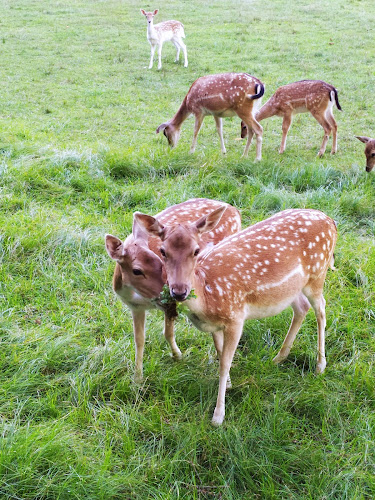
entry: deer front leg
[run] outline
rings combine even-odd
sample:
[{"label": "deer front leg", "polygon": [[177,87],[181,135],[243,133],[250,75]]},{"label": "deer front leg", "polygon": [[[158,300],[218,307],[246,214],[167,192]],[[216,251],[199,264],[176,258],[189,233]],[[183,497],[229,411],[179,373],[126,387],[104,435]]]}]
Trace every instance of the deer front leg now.
[{"label": "deer front leg", "polygon": [[135,383],[141,383],[143,378],[143,357],[145,341],[145,319],[146,313],[142,310],[132,310],[133,326],[134,331],[135,349],[135,372],[134,379]]},{"label": "deer front leg", "polygon": [[195,123],[193,139],[192,144],[190,151],[190,153],[194,153],[196,148],[197,141],[197,137],[203,121],[204,117],[203,115],[195,115]]},{"label": "deer front leg", "polygon": [[182,354],[176,343],[174,333],[174,319],[168,318],[166,314],[165,316],[164,329],[164,335],[171,348],[172,354],[175,359],[180,359],[182,358]]},{"label": "deer front leg", "polygon": [[226,150],[223,137],[223,122],[222,118],[218,117],[214,116],[217,131],[220,139],[221,149],[222,153],[225,154],[226,152]]},{"label": "deer front leg", "polygon": [[220,366],[219,387],[217,401],[212,420],[212,424],[215,426],[221,425],[225,416],[225,395],[229,373],[233,358],[236,349],[242,333],[243,322],[240,324],[232,325],[224,328],[223,335],[224,340],[223,343],[222,353],[219,359]]},{"label": "deer front leg", "polygon": [[158,46],[158,69],[159,71],[162,67],[161,59],[162,49],[163,44],[161,41]]},{"label": "deer front leg", "polygon": [[282,125],[282,139],[279,151],[279,154],[281,154],[285,151],[287,135],[292,122],[292,115],[290,114],[284,114]]},{"label": "deer front leg", "polygon": [[[223,332],[221,331],[217,331],[219,332],[215,332],[212,334],[214,343],[219,361],[219,364],[222,355],[223,343]],[[230,378],[230,377],[229,373],[228,376],[226,385],[226,389],[230,389],[232,386]]]},{"label": "deer front leg", "polygon": [[156,45],[151,45],[151,56],[149,65],[148,69],[151,69],[153,66],[154,52],[155,54]]}]

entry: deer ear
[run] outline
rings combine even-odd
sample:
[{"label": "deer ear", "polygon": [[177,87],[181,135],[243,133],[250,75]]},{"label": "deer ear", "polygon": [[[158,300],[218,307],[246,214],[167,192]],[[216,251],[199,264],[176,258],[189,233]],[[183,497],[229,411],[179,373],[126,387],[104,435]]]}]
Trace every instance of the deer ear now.
[{"label": "deer ear", "polygon": [[143,15],[147,15],[146,14],[145,10],[141,9],[140,10]]},{"label": "deer ear", "polygon": [[165,229],[163,225],[159,223],[157,219],[153,217],[139,212],[135,212],[133,216],[133,220],[147,233],[157,236],[159,236],[162,240],[165,233]]},{"label": "deer ear", "polygon": [[142,240],[146,242],[147,244],[148,240],[148,234],[135,218],[133,217],[133,221],[132,232],[134,239],[138,240]]},{"label": "deer ear", "polygon": [[157,15],[158,11],[158,9],[157,9],[155,10],[154,10],[153,14],[154,16]]},{"label": "deer ear", "polygon": [[210,231],[216,227],[220,220],[223,214],[226,209],[226,205],[222,205],[222,206],[215,210],[209,214],[200,218],[194,223],[195,227],[199,233],[204,233]]},{"label": "deer ear", "polygon": [[371,138],[364,136],[356,136],[357,139],[364,143],[368,143],[371,139]]},{"label": "deer ear", "polygon": [[118,238],[112,235],[106,233],[105,238],[105,246],[108,254],[112,259],[118,261],[122,256],[123,258],[126,254],[126,249],[125,249],[122,241]]},{"label": "deer ear", "polygon": [[157,134],[162,131],[166,129],[165,128],[168,126],[168,123],[164,123],[160,125],[156,130],[156,132]]}]

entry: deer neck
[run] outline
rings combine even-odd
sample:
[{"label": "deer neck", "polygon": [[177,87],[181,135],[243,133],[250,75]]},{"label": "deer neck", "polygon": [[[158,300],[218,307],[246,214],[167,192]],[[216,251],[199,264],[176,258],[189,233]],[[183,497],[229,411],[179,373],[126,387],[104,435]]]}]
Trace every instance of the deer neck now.
[{"label": "deer neck", "polygon": [[171,125],[179,129],[181,125],[191,113],[188,111],[187,106],[187,102],[186,95],[180,107],[170,122]]},{"label": "deer neck", "polygon": [[150,24],[149,22],[147,25],[147,38],[150,39],[158,39],[158,35],[152,20]]}]

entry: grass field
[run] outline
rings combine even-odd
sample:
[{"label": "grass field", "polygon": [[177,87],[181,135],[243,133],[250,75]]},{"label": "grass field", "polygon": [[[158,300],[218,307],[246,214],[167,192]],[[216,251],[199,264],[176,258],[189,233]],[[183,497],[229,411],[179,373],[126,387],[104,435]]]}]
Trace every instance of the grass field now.
[{"label": "grass field", "polygon": [[[177,0],[148,5],[132,0],[17,0],[4,0],[0,22],[1,69],[0,106],[0,498],[9,499],[369,499],[375,497],[375,410],[374,369],[375,335],[374,277],[375,273],[375,176],[365,172],[364,146],[354,135],[375,136],[374,8],[372,0],[307,1],[265,0],[260,2]],[[231,369],[233,389],[228,392],[225,423],[218,430],[210,425],[218,388],[218,366],[211,337],[194,329],[182,315],[175,331],[184,359],[174,363],[162,334],[163,314],[154,311],[148,315],[143,386],[133,384],[134,352],[131,315],[112,294],[111,281],[114,265],[104,250],[104,233],[125,237],[130,232],[135,209],[151,214],[192,197],[209,197],[231,203],[241,210],[244,227],[288,207],[319,208],[337,221],[339,230],[335,272],[329,272],[324,290],[327,303],[327,369],[323,376],[315,376],[316,325],[313,313],[309,312],[289,358],[281,367],[270,362],[280,347],[292,315],[289,310],[276,317],[247,323]],[[324,132],[311,115],[298,115],[290,129],[286,152],[280,157],[281,119],[264,120],[263,160],[256,164],[254,143],[247,159],[240,158],[245,144],[239,141],[240,120],[225,119],[224,133],[228,154],[222,157],[213,119],[204,120],[195,155],[189,155],[194,120],[185,121],[178,147],[169,151],[165,138],[154,133],[157,126],[173,116],[192,82],[201,75],[226,71],[245,71],[260,78],[266,85],[265,101],[278,86],[301,79],[322,79],[336,86],[343,112],[334,111],[338,124],[338,155],[316,158]],[[162,71],[148,69],[150,50],[146,37],[146,22],[139,9],[160,9],[157,20],[178,19],[185,25],[189,67],[174,63],[175,48],[170,44],[164,45]]]}]

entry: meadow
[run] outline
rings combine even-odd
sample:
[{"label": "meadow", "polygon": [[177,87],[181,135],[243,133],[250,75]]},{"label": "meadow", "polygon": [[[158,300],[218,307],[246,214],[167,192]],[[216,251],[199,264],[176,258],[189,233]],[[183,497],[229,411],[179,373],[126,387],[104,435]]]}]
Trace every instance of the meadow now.
[{"label": "meadow", "polygon": [[[1,70],[0,107],[0,499],[164,499],[366,499],[375,498],[375,398],[374,381],[375,325],[375,172],[365,173],[364,146],[354,135],[375,136],[374,65],[375,14],[372,0],[230,1],[169,0],[148,5],[134,0],[4,0],[0,22]],[[123,238],[130,233],[134,210],[152,214],[193,197],[207,197],[231,203],[240,209],[245,227],[286,208],[308,207],[322,210],[337,222],[336,271],[328,273],[325,288],[327,321],[326,338],[327,369],[323,375],[315,376],[317,334],[314,314],[310,310],[287,361],[275,367],[271,360],[280,347],[290,322],[291,310],[266,320],[247,322],[231,368],[232,389],[227,393],[225,422],[220,429],[210,425],[218,388],[218,365],[211,336],[195,329],[182,314],[176,325],[176,340],[184,355],[180,362],[174,362],[162,334],[164,316],[155,310],[148,315],[143,384],[134,384],[134,346],[130,313],[115,297],[110,284],[114,266],[103,247],[105,232]],[[184,122],[180,142],[172,151],[154,129],[174,114],[192,82],[201,75],[230,71],[249,72],[267,86],[263,102],[281,85],[302,79],[322,79],[336,86],[343,111],[333,110],[338,124],[338,153],[316,157],[324,131],[309,114],[297,115],[290,130],[285,154],[279,155],[281,119],[264,120],[263,160],[255,163],[255,143],[245,159],[238,117],[223,120],[227,154],[223,157],[213,119],[204,120],[195,155],[189,155],[194,120]],[[160,9],[155,21],[179,19],[185,27],[189,66],[174,63],[175,48],[165,43],[161,71],[147,69],[151,52],[146,37],[146,22],[139,9]]]}]

